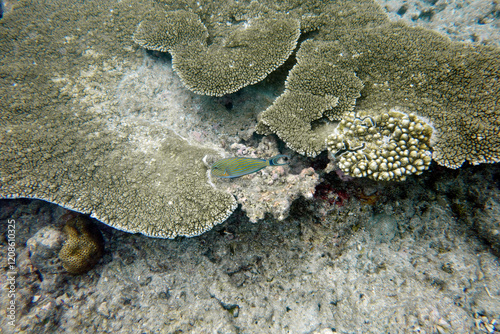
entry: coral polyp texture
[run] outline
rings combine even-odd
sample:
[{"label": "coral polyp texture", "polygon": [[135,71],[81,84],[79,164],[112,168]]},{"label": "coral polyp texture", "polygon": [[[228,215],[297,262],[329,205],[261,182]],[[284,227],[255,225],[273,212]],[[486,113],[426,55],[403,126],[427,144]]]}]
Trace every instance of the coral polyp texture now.
[{"label": "coral polyp texture", "polygon": [[387,24],[371,30],[357,30],[343,37],[340,43],[349,47],[343,53],[347,57],[341,62],[347,66],[353,68],[364,83],[363,99],[356,102],[360,110],[370,109],[403,108],[410,110],[417,115],[428,119],[436,130],[433,134],[433,158],[438,164],[452,168],[459,168],[466,160],[473,164],[498,162],[500,158],[500,117],[497,103],[500,93],[500,60],[498,48],[477,46],[451,42],[446,38],[436,33],[422,29],[410,28],[402,24]]},{"label": "coral polyp texture", "polygon": [[[111,226],[130,232],[165,238],[197,235],[224,221],[236,208],[236,200],[232,195],[212,187],[207,181],[203,157],[228,143],[214,142],[193,145],[169,130],[173,122],[163,115],[176,115],[175,122],[180,127],[194,124],[189,105],[180,105],[170,114],[176,94],[161,98],[154,92],[132,108],[125,108],[121,96],[129,96],[134,87],[123,84],[128,73],[135,72],[147,61],[163,62],[146,54],[132,38],[146,46],[171,52],[173,66],[188,88],[204,94],[222,95],[260,80],[283,63],[296,47],[301,27],[306,34],[297,52],[297,63],[289,74],[284,92],[260,118],[259,130],[275,133],[297,152],[313,156],[326,149],[326,138],[334,132],[335,124],[350,112],[370,111],[371,118],[390,109],[408,110],[434,127],[432,158],[442,165],[457,169],[466,160],[474,164],[500,161],[499,89],[500,61],[499,48],[453,43],[443,36],[426,30],[391,22],[372,0],[328,1],[199,1],[167,0],[156,2],[110,1],[22,0],[0,22],[0,194],[2,198],[39,198],[90,215]],[[222,121],[203,128],[213,139],[226,124]],[[157,107],[143,101],[149,99],[156,100]],[[156,16],[159,26],[150,20]],[[200,131],[194,127],[184,131]]]},{"label": "coral polyp texture", "polygon": [[[65,136],[70,130],[64,130],[68,124],[78,124],[79,119],[66,118],[45,119],[53,128],[47,131],[40,131],[41,123],[35,120],[29,127],[25,124],[11,125],[1,138],[10,145],[2,145],[0,153],[2,157],[2,193],[4,197],[19,197],[42,198],[80,212],[90,213],[96,218],[118,229],[155,237],[172,238],[179,236],[194,236],[209,230],[216,224],[223,222],[235,209],[237,203],[232,195],[212,188],[207,182],[205,165],[201,162],[204,155],[214,151],[188,144],[185,140],[172,133],[164,132],[162,145],[146,155],[131,144],[104,128],[103,124],[92,122],[85,125],[80,123],[78,133],[81,139],[77,140]],[[23,133],[28,133],[32,140],[26,141]],[[22,166],[36,166],[32,170]]]},{"label": "coral polyp texture", "polygon": [[182,10],[165,12],[159,9],[151,13],[147,18],[140,22],[133,36],[133,40],[138,44],[147,49],[165,52],[171,52],[174,47],[188,46],[194,44],[205,44],[208,34],[207,29],[196,14]]},{"label": "coral polyp texture", "polygon": [[[445,37],[425,29],[411,28],[401,23],[390,23],[377,7],[370,6],[368,1],[351,1],[326,5],[324,13],[327,17],[315,32],[314,38],[301,44],[297,54],[298,62],[290,73],[288,80],[303,80],[304,90],[285,90],[281,98],[262,114],[258,130],[264,133],[274,132],[296,151],[313,156],[322,150],[321,141],[329,135],[324,129],[332,118],[340,119],[353,107],[352,98],[356,98],[356,110],[376,110],[395,108],[407,109],[419,116],[427,118],[436,130],[433,134],[433,158],[438,164],[452,168],[459,168],[466,160],[473,164],[498,162],[500,158],[500,117],[497,104],[500,92],[500,54],[498,48],[452,42]],[[362,100],[353,95],[342,103],[342,95],[331,94],[340,100],[332,112],[326,110],[322,99],[316,99],[311,107],[304,109],[304,103],[291,104],[287,101],[302,100],[303,94],[317,94],[316,86],[325,87],[324,83],[337,81],[339,71],[353,75],[365,86],[360,91]],[[315,66],[329,66],[336,71],[324,71],[316,77],[305,76],[301,79],[303,59],[309,59],[305,64]],[[306,131],[296,131],[297,119],[311,121]],[[318,120],[319,110],[324,110],[323,117]],[[349,80],[350,85],[356,86],[354,80]],[[346,11],[353,15],[345,15]]]},{"label": "coral polyp texture", "polygon": [[357,114],[352,112],[347,114],[339,124],[334,133],[327,138],[327,145],[330,152],[336,157],[340,168],[345,174],[356,177],[367,177],[379,181],[386,181],[390,180],[403,181],[409,175],[420,174],[429,167],[431,160],[430,140],[432,133],[432,127],[413,114],[407,114],[393,110],[373,116],[367,116],[363,113]]},{"label": "coral polyp texture", "polygon": [[[207,29],[196,14],[183,10],[165,12],[158,10],[149,17],[143,20],[138,26],[134,36],[134,41],[147,49],[172,53],[174,70],[178,73],[185,86],[196,93],[215,96],[220,96],[237,91],[241,88],[260,81],[279,66],[284,63],[296,46],[300,33],[300,20],[282,15],[273,17],[256,17],[233,24],[221,26],[209,36]],[[206,40],[210,37],[212,41],[209,46]]]},{"label": "coral polyp texture", "polygon": [[67,239],[59,252],[58,257],[62,261],[64,269],[72,274],[81,274],[87,272],[95,266],[102,256],[104,251],[104,240],[100,231],[88,217],[79,215],[67,221],[63,229]]},{"label": "coral polyp texture", "polygon": [[277,134],[289,147],[302,154],[309,156],[315,156],[325,149],[325,139],[332,127],[326,122],[313,126],[312,124],[323,119],[327,119],[331,121],[340,120],[344,113],[353,109],[363,85],[353,71],[345,70],[331,63],[323,61],[323,57],[318,57],[312,52],[302,52],[303,49],[317,48],[319,44],[309,41],[305,41],[297,55],[297,63],[288,76],[285,87],[285,92],[267,109],[260,115],[258,131],[265,134],[271,132]]},{"label": "coral polyp texture", "polygon": [[[142,4],[127,0],[119,3],[100,1],[93,3],[77,3],[61,0],[49,4],[43,1],[35,1],[25,6],[20,4],[18,8],[0,21],[0,122],[3,126],[0,135],[0,198],[39,198],[91,216],[117,229],[162,238],[199,235],[227,219],[238,205],[232,195],[215,189],[207,183],[206,168],[202,161],[203,155],[215,152],[202,146],[191,144],[176,134],[160,121],[141,117],[141,107],[131,112],[124,110],[116,96],[125,72],[135,70],[143,61],[144,55],[136,50],[131,37],[140,18],[136,15],[144,10]],[[163,112],[168,113],[171,104],[164,107]],[[21,22],[30,22],[31,28]],[[55,19],[47,20],[48,15]]]}]

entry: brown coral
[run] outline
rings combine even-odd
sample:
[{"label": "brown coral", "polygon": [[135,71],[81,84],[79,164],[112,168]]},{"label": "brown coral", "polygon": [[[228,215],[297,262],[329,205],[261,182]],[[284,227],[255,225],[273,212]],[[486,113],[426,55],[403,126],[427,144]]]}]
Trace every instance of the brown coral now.
[{"label": "brown coral", "polygon": [[388,24],[369,30],[358,30],[342,37],[340,43],[346,46],[343,51],[344,57],[337,64],[342,67],[353,68],[365,84],[364,99],[357,104],[357,108],[371,113],[388,108],[403,108],[429,120],[435,130],[432,137],[433,160],[446,167],[457,168],[466,160],[474,164],[500,162],[500,116],[497,104],[500,96],[500,53],[498,48],[453,43],[437,33],[422,29],[410,28],[403,24]]},{"label": "brown coral", "polygon": [[[317,57],[311,52],[298,52],[297,57],[298,64],[292,69],[287,79],[285,92],[266,110],[260,115],[258,131],[263,134],[271,132],[277,134],[289,147],[302,154],[314,157],[326,148],[325,139],[334,128],[327,121],[340,120],[345,112],[353,109],[356,100],[359,96],[363,85],[353,71],[343,69],[323,60],[323,54]],[[306,41],[300,47],[308,50],[318,48],[318,42]]]},{"label": "brown coral", "polygon": [[63,229],[67,237],[67,239],[59,253],[59,258],[62,262],[65,269],[72,274],[81,274],[91,270],[103,255],[104,247],[104,240],[100,231],[97,227],[87,216],[77,215],[75,218],[69,219]]},{"label": "brown coral", "polygon": [[[265,133],[274,132],[298,152],[313,155],[317,154],[318,138],[324,138],[324,125],[316,122],[317,108],[324,108],[320,102],[306,110],[299,104],[291,110],[279,102],[297,100],[310,90],[311,94],[329,81],[336,81],[338,76],[323,70],[320,75],[308,76],[307,71],[301,70],[304,64],[319,68],[324,64],[341,71],[354,74],[363,82],[362,99],[355,101],[357,112],[363,111],[374,116],[391,108],[402,109],[427,119],[435,129],[432,140],[433,148],[432,158],[439,164],[452,168],[459,168],[466,160],[474,164],[500,162],[500,116],[497,105],[500,94],[500,64],[499,49],[494,47],[474,46],[451,42],[446,38],[434,32],[423,29],[410,28],[400,23],[390,23],[385,19],[381,19],[379,9],[372,8],[372,13],[363,13],[359,6],[355,16],[330,13],[333,19],[324,21],[314,38],[302,44],[297,54],[298,63],[290,73],[288,80],[294,79],[303,81],[304,85],[312,87],[305,90],[285,90],[280,100],[262,114],[259,130]],[[354,104],[351,98],[342,103],[341,95],[332,94],[340,99],[332,113],[325,111],[323,120],[342,117]],[[311,126],[301,133],[296,131],[297,115],[310,112]],[[348,2],[340,14],[356,2]],[[357,21],[359,15],[365,15],[365,19]],[[266,126],[274,122],[276,126]],[[300,59],[309,59],[306,63]]]},{"label": "brown coral", "polygon": [[133,36],[134,41],[138,44],[147,49],[165,52],[171,52],[174,47],[186,46],[196,44],[204,44],[208,36],[207,29],[196,14],[183,10],[165,12],[161,11],[156,11],[151,14],[139,24]]},{"label": "brown coral", "polygon": [[257,17],[237,23],[225,25],[217,29],[211,37],[211,44],[206,43],[209,35],[205,26],[196,14],[183,10],[156,12],[143,20],[138,26],[134,35],[134,41],[146,49],[170,52],[173,58],[173,65],[186,87],[195,92],[201,94],[219,96],[234,92],[245,86],[255,83],[263,79],[271,72],[284,63],[294,49],[300,34],[300,22],[296,19],[281,15],[277,15],[270,17]]}]

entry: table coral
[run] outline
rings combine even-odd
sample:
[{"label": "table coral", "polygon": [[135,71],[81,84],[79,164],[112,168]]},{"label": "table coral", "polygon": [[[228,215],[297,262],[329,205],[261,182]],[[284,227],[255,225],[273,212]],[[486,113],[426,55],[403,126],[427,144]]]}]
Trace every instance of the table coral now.
[{"label": "table coral", "polygon": [[402,24],[388,24],[369,31],[355,31],[341,39],[341,44],[346,46],[344,59],[341,66],[353,67],[364,84],[363,99],[357,101],[358,110],[383,110],[389,108],[403,108],[419,116],[426,118],[435,129],[432,140],[432,157],[438,164],[451,168],[459,168],[465,160],[473,164],[498,162],[500,158],[500,127],[497,103],[500,92],[500,84],[498,80],[500,73],[499,49],[494,47],[474,46],[451,42],[446,38],[436,33],[422,29],[410,28]]},{"label": "table coral", "polygon": [[[268,74],[284,63],[294,49],[300,34],[299,20],[283,15],[274,15],[270,17],[256,17],[232,24],[221,26],[209,36],[207,29],[196,14],[183,10],[164,12],[158,8],[151,16],[144,19],[138,26],[134,36],[134,41],[147,49],[172,53],[174,68],[187,88],[199,94],[220,96],[237,91],[241,88],[264,79]],[[212,41],[207,44],[208,37]]]},{"label": "table coral", "polygon": [[[329,122],[339,120],[357,104],[358,109],[389,107],[406,108],[411,112],[429,119],[435,129],[433,143],[433,159],[442,165],[457,169],[466,159],[474,164],[499,161],[498,114],[495,107],[499,92],[498,77],[498,48],[479,46],[472,47],[452,42],[439,34],[422,29],[411,28],[401,23],[390,23],[387,17],[372,0],[358,0],[339,3],[318,3],[314,1],[304,3],[299,7],[290,7],[285,3],[279,5],[271,1],[264,1],[248,9],[237,3],[232,3],[224,8],[217,2],[209,4],[204,2],[194,7],[187,2],[182,3],[200,16],[214,36],[214,41],[223,40],[234,26],[274,11],[299,21],[304,32],[314,32],[311,38],[301,44],[297,54],[297,63],[288,76],[286,90],[260,117],[257,130],[264,134],[275,133],[297,152],[314,157],[325,149],[324,141],[329,134]],[[211,64],[204,64],[194,70],[188,68],[200,63],[192,56],[180,77],[188,73],[197,79],[206,72],[211,73]],[[253,36],[242,34],[237,45],[251,42]],[[181,5],[165,0],[167,9],[179,9]],[[224,23],[230,27],[226,29],[220,28]],[[361,92],[364,99],[357,101]],[[219,14],[211,16],[206,15],[212,12]]]},{"label": "table coral", "polygon": [[324,60],[322,54],[315,55],[311,52],[302,52],[314,48],[318,48],[318,44],[306,40],[302,45],[297,55],[297,64],[290,72],[286,81],[284,93],[276,99],[274,104],[260,114],[258,129],[259,133],[275,133],[291,148],[299,153],[309,156],[315,156],[325,149],[325,136],[334,129],[327,122],[311,125],[326,118],[331,121],[340,120],[345,112],[352,110],[363,86],[353,71],[344,70]]},{"label": "table coral", "polygon": [[[500,146],[498,106],[499,86],[499,65],[498,48],[457,44],[435,33],[388,21],[386,15],[370,0],[356,0],[337,2],[305,1],[300,3],[288,2],[166,1],[156,5],[125,0],[115,3],[99,0],[88,2],[34,0],[30,2],[20,1],[16,9],[0,20],[0,120],[3,130],[0,136],[0,197],[5,198],[39,198],[88,214],[116,228],[156,237],[194,236],[210,229],[227,218],[237,206],[234,197],[207,184],[206,169],[200,159],[215,150],[188,143],[171,131],[164,124],[141,118],[141,107],[134,111],[136,118],[124,117],[113,94],[123,78],[124,71],[136,69],[146,56],[131,39],[137,26],[156,10],[180,14],[182,23],[198,27],[193,42],[209,36],[204,47],[225,46],[226,51],[256,55],[256,49],[245,44],[250,42],[265,45],[262,62],[243,64],[266,67],[257,77],[262,78],[289,57],[296,44],[300,27],[307,34],[297,53],[298,62],[290,73],[285,91],[271,108],[284,113],[267,111],[261,118],[260,128],[276,133],[296,151],[313,156],[326,148],[325,139],[333,132],[334,124],[355,106],[354,112],[375,116],[394,108],[426,118],[433,127],[432,158],[442,165],[457,168],[466,160],[474,164],[499,161]],[[256,81],[246,77],[257,72],[242,70],[231,72],[229,64],[224,64],[231,79],[219,88],[209,89],[211,95],[225,94],[228,83],[235,84],[231,90]],[[206,57],[202,67],[194,67],[192,62],[201,58],[186,58],[187,66],[195,70],[190,75],[194,79],[211,72],[205,69],[216,60]],[[182,69],[181,61],[175,57],[190,48],[172,48],[175,69]],[[261,28],[269,32],[262,35],[254,34]],[[271,51],[268,42],[277,43]],[[277,62],[276,51],[283,58]]]},{"label": "table coral", "polygon": [[133,40],[138,44],[147,49],[151,50],[155,50],[163,52],[171,52],[175,46],[179,47],[182,46],[187,47],[194,44],[203,44],[208,37],[207,29],[196,14],[182,10],[165,12],[160,9],[156,9],[146,18],[140,22],[133,36]]},{"label": "table coral", "polygon": [[[371,1],[352,1],[339,4],[330,4],[324,12],[329,18],[318,28],[314,37],[302,44],[297,54],[298,62],[290,73],[289,79],[296,75],[302,65],[300,59],[320,60],[320,64],[326,63],[333,68],[355,74],[365,87],[360,91],[362,99],[356,99],[356,110],[376,113],[392,108],[404,108],[419,116],[427,118],[434,128],[432,157],[437,163],[452,168],[459,168],[466,159],[473,164],[498,162],[500,158],[500,127],[497,103],[500,92],[499,76],[500,72],[499,49],[494,47],[474,46],[450,42],[447,38],[428,30],[408,27],[401,23],[390,23],[379,8],[370,6]],[[322,150],[321,142],[329,135],[324,129],[329,119],[328,110],[333,107],[318,103],[305,110],[302,103],[290,108],[289,102],[299,98],[308,92],[285,90],[282,96],[261,116],[259,128],[275,133],[297,152],[314,156]],[[315,79],[304,77],[305,84],[312,85],[337,80],[336,76],[325,71]],[[296,119],[305,119],[310,112],[309,131],[294,132]],[[279,127],[266,126],[276,118]],[[340,99],[343,95],[331,95]],[[316,117],[323,113],[321,120]],[[344,108],[343,114],[350,109]],[[343,118],[342,113],[336,117]]]}]

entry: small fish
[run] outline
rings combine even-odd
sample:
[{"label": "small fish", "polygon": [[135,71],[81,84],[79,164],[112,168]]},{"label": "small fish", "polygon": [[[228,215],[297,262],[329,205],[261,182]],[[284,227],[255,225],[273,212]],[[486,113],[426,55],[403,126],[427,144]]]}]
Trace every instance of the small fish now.
[{"label": "small fish", "polygon": [[[234,178],[253,173],[258,171],[268,166],[276,166],[287,165],[288,163],[289,156],[285,155],[276,155],[276,156],[268,160],[256,158],[240,157],[225,158],[214,163],[211,168],[211,175],[222,178]],[[285,163],[278,163],[279,159],[284,159]]]}]

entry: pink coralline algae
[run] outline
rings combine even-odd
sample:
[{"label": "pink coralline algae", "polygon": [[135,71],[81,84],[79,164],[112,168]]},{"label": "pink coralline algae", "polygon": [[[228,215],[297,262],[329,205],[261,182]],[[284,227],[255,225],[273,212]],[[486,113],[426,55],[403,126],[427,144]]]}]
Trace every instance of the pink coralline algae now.
[{"label": "pink coralline algae", "polygon": [[347,200],[349,200],[350,196],[346,190],[335,189],[332,185],[327,183],[324,183],[317,186],[314,194],[314,198],[319,199],[326,202],[330,205],[335,205],[341,207],[345,205]]}]

